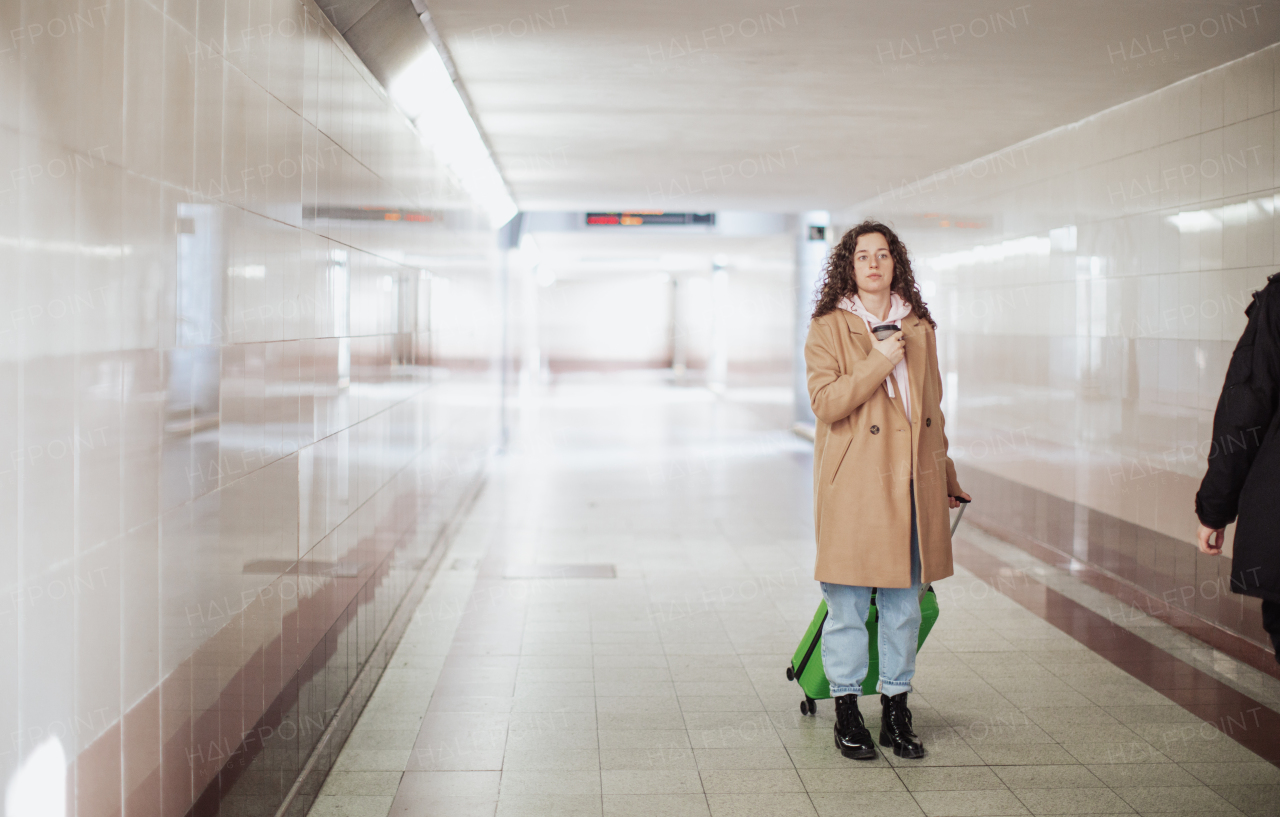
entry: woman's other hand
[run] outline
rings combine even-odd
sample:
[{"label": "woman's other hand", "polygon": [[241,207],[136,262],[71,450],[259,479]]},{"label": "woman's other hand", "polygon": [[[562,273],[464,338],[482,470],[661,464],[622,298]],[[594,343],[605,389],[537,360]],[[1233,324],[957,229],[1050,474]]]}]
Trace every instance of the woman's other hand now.
[{"label": "woman's other hand", "polygon": [[971,501],[971,496],[964,492],[960,492],[957,496],[948,496],[949,509],[954,509],[959,508],[962,503]]},{"label": "woman's other hand", "polygon": [[873,335],[872,345],[874,349],[878,351],[887,358],[895,366],[904,358],[905,336],[899,331],[883,340],[875,340]]}]

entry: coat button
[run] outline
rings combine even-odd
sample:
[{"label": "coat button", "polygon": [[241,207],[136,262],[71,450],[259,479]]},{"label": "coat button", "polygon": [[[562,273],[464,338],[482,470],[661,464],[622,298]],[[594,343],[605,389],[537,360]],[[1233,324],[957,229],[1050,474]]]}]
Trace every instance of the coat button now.
[{"label": "coat button", "polygon": [[926,418],[926,424],[925,422],[926,427],[931,426],[931,418]]},{"label": "coat button", "polygon": [[870,430],[871,434],[878,434],[880,430],[878,425],[871,425]]}]

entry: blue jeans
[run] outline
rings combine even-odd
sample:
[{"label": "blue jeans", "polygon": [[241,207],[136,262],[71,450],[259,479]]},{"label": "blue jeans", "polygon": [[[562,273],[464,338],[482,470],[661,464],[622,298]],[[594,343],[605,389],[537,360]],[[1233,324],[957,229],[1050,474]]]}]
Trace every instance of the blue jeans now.
[{"label": "blue jeans", "polygon": [[[822,659],[833,697],[849,694],[859,694],[869,666],[869,638],[865,623],[869,613],[872,588],[825,583],[820,584],[828,607],[828,615],[822,630]],[[879,687],[882,693],[890,696],[909,691],[914,674],[921,614],[919,601],[921,577],[918,535],[913,504],[911,536],[911,588],[879,588],[877,594],[878,621]]]}]

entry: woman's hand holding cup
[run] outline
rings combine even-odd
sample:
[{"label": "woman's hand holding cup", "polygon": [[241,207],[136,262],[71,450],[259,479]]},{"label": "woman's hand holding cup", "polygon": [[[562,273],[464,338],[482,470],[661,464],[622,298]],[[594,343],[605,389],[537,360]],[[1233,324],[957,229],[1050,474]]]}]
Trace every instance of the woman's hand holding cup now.
[{"label": "woman's hand holding cup", "polygon": [[905,337],[900,330],[882,340],[872,340],[873,348],[885,356],[895,366],[904,358]]}]

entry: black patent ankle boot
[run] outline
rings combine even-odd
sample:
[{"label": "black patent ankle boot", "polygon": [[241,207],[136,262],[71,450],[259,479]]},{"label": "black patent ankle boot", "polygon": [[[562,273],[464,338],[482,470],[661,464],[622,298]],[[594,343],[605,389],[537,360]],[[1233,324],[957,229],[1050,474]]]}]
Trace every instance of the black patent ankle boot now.
[{"label": "black patent ankle boot", "polygon": [[925,750],[912,728],[912,715],[907,705],[908,693],[904,692],[893,696],[881,695],[882,711],[881,729],[879,739],[881,746],[888,747],[892,746],[893,752],[896,756],[909,759],[918,759],[924,757]]},{"label": "black patent ankle boot", "polygon": [[857,694],[849,694],[835,697],[836,723],[834,729],[835,744],[844,757],[859,760],[874,759],[876,754],[871,735],[865,724],[857,704]]}]

